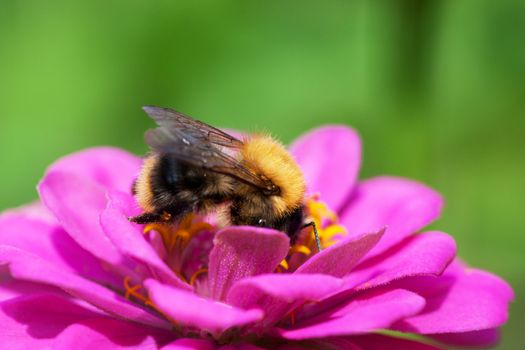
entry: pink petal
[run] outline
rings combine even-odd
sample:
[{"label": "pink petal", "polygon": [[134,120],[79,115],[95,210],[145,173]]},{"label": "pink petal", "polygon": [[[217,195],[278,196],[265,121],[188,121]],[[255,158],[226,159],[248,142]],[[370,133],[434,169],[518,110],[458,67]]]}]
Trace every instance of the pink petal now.
[{"label": "pink petal", "polygon": [[349,204],[342,212],[340,218],[342,223],[347,229],[350,236],[356,235],[365,232],[372,232],[386,226],[386,233],[380,243],[369,253],[369,257],[379,254],[396,244],[408,236],[420,230],[438,217],[442,207],[442,198],[438,193],[427,187],[416,182],[400,178],[386,177],[379,177],[361,182],[357,187]]},{"label": "pink petal", "polygon": [[46,173],[55,172],[63,172],[86,178],[94,181],[106,189],[111,189],[126,192],[130,192],[134,180],[137,176],[140,170],[142,160],[138,157],[119,149],[107,147],[100,147],[88,149],[63,157],[50,166]]},{"label": "pink petal", "polygon": [[244,343],[240,343],[242,344],[228,345],[224,345],[217,349],[219,350],[265,350],[264,348],[256,346],[252,344]]},{"label": "pink petal", "polygon": [[124,259],[105,234],[100,226],[99,217],[106,206],[106,190],[98,184],[86,178],[66,173],[51,172],[43,179],[39,186],[40,195],[43,201],[54,214],[67,232],[79,245],[97,257],[113,265],[121,266]]},{"label": "pink petal", "polygon": [[43,259],[50,262],[61,269],[81,275],[89,279],[108,284],[114,285],[121,282],[116,282],[115,275],[111,273],[101,265],[100,261],[79,246],[58,224],[34,218],[27,218],[25,214],[5,214],[0,217],[0,244],[18,248],[36,255]]},{"label": "pink petal", "polygon": [[414,235],[406,239],[401,243],[380,255],[369,259],[357,266],[349,275],[345,276],[345,281],[347,286],[355,287],[356,290],[371,288],[387,284],[392,281],[414,276],[435,275],[440,275],[454,258],[456,251],[456,247],[454,239],[445,233],[437,232],[427,232],[420,234]]},{"label": "pink petal", "polygon": [[281,232],[269,229],[245,226],[230,226],[216,233],[214,245],[209,257],[209,275],[210,295],[213,299],[222,300],[226,297],[228,291],[235,282],[243,278],[273,272],[279,264],[287,255],[289,248],[289,238]]},{"label": "pink petal", "polygon": [[318,301],[341,288],[343,281],[340,279],[325,275],[317,274],[268,274],[247,278],[239,281],[233,285],[228,294],[227,299],[228,304],[245,309],[256,308],[262,309],[265,313],[265,317],[261,324],[264,328],[277,322],[293,309],[303,304],[308,301]]},{"label": "pink petal", "polygon": [[370,350],[440,350],[440,348],[421,342],[416,341],[412,340],[392,337],[377,334],[373,335],[367,335],[352,337],[349,338],[352,342],[358,346],[363,349]]},{"label": "pink petal", "polygon": [[500,333],[499,329],[495,328],[496,329],[491,329],[461,333],[446,333],[433,335],[430,337],[444,343],[458,346],[467,347],[489,347],[497,345],[500,339]]},{"label": "pink petal", "polygon": [[215,350],[216,348],[214,342],[202,339],[198,339],[182,338],[183,339],[178,339],[162,347],[161,350]]},{"label": "pink petal", "polygon": [[270,296],[285,302],[290,303],[299,300],[319,301],[320,299],[338,289],[342,286],[342,280],[331,276],[319,274],[266,274],[257,276],[246,278],[235,283],[228,294],[227,303],[232,302],[243,308],[250,307],[251,302],[257,302],[259,298],[249,294],[255,294],[259,296]]},{"label": "pink petal", "polygon": [[333,347],[332,344],[328,344],[324,343],[314,340],[308,340],[308,344],[305,346],[304,344],[292,342],[286,343],[275,348],[274,350],[337,350],[341,349],[348,350],[362,350],[361,348],[353,347],[347,342],[342,346],[337,347]]},{"label": "pink petal", "polygon": [[361,143],[358,135],[354,130],[344,126],[326,126],[312,131],[302,136],[290,146],[290,151],[297,161],[303,172],[310,193],[320,193],[321,199],[325,202],[334,210],[339,211],[350,195],[355,185],[361,162]]},{"label": "pink petal", "polygon": [[363,349],[357,346],[352,342],[351,337],[331,337],[333,338],[320,339],[318,340],[314,339],[310,339],[305,342],[295,342],[286,343],[276,348],[275,350],[338,350],[342,349],[347,350],[366,350],[368,349]]},{"label": "pink petal", "polygon": [[154,350],[158,349],[158,344],[168,342],[173,336],[170,332],[158,329],[116,319],[102,318],[96,318],[79,321],[69,326],[61,333],[57,337],[53,346],[53,350],[67,350],[74,349],[78,350],[107,349],[139,349],[144,350],[149,349]]},{"label": "pink petal", "polygon": [[0,281],[0,302],[22,296],[25,296],[37,294],[47,294],[45,295],[55,294],[61,296],[65,295],[65,293],[59,289],[51,286],[19,280],[9,279],[10,280]]},{"label": "pink petal", "polygon": [[25,218],[47,223],[50,224],[57,224],[57,220],[54,216],[41,201],[38,200],[33,202],[14,209],[9,209],[1,214],[2,216],[7,215],[12,215]]},{"label": "pink petal", "polygon": [[145,284],[152,302],[165,314],[171,318],[187,327],[196,327],[197,329],[207,331],[214,335],[218,335],[232,327],[242,326],[259,320],[263,317],[263,313],[259,309],[245,310],[239,309],[222,303],[202,298],[190,292],[164,285],[152,279],[147,279]]},{"label": "pink petal", "polygon": [[313,256],[298,268],[295,273],[321,273],[341,277],[349,273],[359,262],[379,241],[386,230],[382,229],[374,233],[364,234],[357,236],[352,236],[344,239],[336,244],[325,249]]},{"label": "pink petal", "polygon": [[130,258],[139,263],[147,265],[153,276],[165,283],[187,290],[192,290],[191,286],[179,279],[167,265],[162,261],[153,248],[144,238],[144,234],[140,231],[138,226],[130,223],[128,219],[129,213],[125,214],[123,211],[130,207],[131,196],[115,192],[110,195],[110,202],[107,207],[103,212],[100,219],[102,227],[107,236],[122,254]]},{"label": "pink petal", "polygon": [[122,297],[109,289],[78,276],[60,269],[32,254],[12,247],[0,246],[0,264],[8,263],[11,274],[14,278],[47,284],[61,288],[70,294],[84,300],[102,310],[118,317],[125,318],[146,324],[161,327],[167,326],[167,323],[159,318],[132,304]]},{"label": "pink petal", "polygon": [[508,320],[508,306],[514,296],[511,287],[499,277],[484,271],[465,267],[456,262],[451,264],[445,273],[439,278],[424,277],[407,280],[399,283],[401,285],[425,297],[428,305],[420,314],[410,317],[395,325],[394,329],[425,334],[452,333],[468,332],[499,327]]},{"label": "pink petal", "polygon": [[0,323],[2,326],[2,332],[0,332],[0,344],[3,349],[38,349],[51,348],[56,336],[65,328],[69,325],[84,319],[96,317],[101,317],[101,315],[85,309],[61,297],[54,295],[29,295],[8,300],[0,303]]},{"label": "pink petal", "polygon": [[369,292],[352,299],[345,304],[340,305],[332,311],[328,311],[317,316],[300,321],[291,329],[280,329],[279,332],[282,337],[295,340],[366,333],[372,331],[386,328],[396,321],[415,314],[421,311],[425,304],[424,299],[416,294],[402,289],[393,290]]}]

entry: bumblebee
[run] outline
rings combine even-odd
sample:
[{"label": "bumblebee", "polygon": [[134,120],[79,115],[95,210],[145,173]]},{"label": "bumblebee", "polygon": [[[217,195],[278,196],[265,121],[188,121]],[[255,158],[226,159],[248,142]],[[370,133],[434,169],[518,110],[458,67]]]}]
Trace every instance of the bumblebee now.
[{"label": "bumblebee", "polygon": [[205,213],[221,207],[223,217],[232,225],[247,225],[272,228],[287,233],[293,243],[302,228],[314,223],[304,224],[305,216],[304,210],[305,180],[297,164],[281,143],[266,135],[244,136],[242,140],[216,128],[171,109],[151,106],[147,106],[142,109],[156,122],[157,128],[148,130],[144,135],[151,152],[146,156],[140,173],[132,188],[138,203],[144,212],[140,215],[130,218],[130,221],[141,224],[156,222],[175,223],[191,212]]}]

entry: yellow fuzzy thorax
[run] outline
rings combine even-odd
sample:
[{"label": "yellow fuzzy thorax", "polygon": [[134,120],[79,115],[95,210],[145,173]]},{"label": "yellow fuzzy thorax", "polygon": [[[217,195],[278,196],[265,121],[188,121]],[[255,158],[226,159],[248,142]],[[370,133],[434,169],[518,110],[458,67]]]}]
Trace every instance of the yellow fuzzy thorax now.
[{"label": "yellow fuzzy thorax", "polygon": [[150,179],[152,172],[158,161],[158,156],[154,155],[150,155],[144,159],[141,172],[138,177],[135,184],[136,188],[136,198],[140,206],[144,211],[149,212],[154,212],[155,208],[153,204],[153,192],[151,184]]},{"label": "yellow fuzzy thorax", "polygon": [[276,209],[282,214],[289,212],[302,204],[306,187],[304,178],[300,169],[295,161],[282,144],[270,137],[265,135],[254,135],[244,140],[244,144],[240,151],[241,160],[246,162],[256,172],[265,176],[281,189],[281,196],[272,196],[272,201]]}]

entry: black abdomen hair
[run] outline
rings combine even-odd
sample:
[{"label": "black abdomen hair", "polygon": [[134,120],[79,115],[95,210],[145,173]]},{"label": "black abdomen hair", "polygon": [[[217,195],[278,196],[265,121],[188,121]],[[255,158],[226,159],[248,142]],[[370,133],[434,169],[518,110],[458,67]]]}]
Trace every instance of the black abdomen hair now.
[{"label": "black abdomen hair", "polygon": [[150,177],[151,187],[153,194],[152,204],[160,211],[164,211],[172,215],[172,220],[179,219],[186,214],[193,211],[201,211],[211,204],[217,204],[223,202],[226,198],[225,189],[220,187],[221,177],[222,175],[208,171],[199,167],[187,164],[173,157],[169,155],[162,155],[158,160],[159,164],[153,169]]}]

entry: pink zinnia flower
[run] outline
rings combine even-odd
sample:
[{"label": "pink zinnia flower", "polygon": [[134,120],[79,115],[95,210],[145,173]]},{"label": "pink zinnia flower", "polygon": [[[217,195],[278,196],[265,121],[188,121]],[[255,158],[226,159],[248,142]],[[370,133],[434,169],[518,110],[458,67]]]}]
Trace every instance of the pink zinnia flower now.
[{"label": "pink zinnia flower", "polygon": [[[142,162],[139,158],[119,150],[108,148],[91,149],[65,157],[50,167],[39,186],[40,202],[0,216],[0,344],[7,349],[138,348],[147,349],[435,349],[450,343],[470,346],[495,344],[499,327],[505,322],[513,292],[506,282],[490,273],[470,268],[455,258],[456,248],[453,238],[442,232],[418,232],[439,216],[443,200],[436,192],[418,183],[401,178],[381,177],[357,182],[360,159],[360,141],[355,132],[345,127],[331,126],[312,131],[294,143],[290,149],[303,170],[311,197],[308,204],[309,214],[319,223],[324,250],[317,254],[310,236],[305,235],[291,248],[287,235],[274,230],[250,227],[226,227],[217,231],[207,218],[189,217],[175,227],[152,225],[144,227],[130,223],[127,218],[140,212],[129,190]],[[416,340],[404,338],[405,333],[423,335]]]}]

